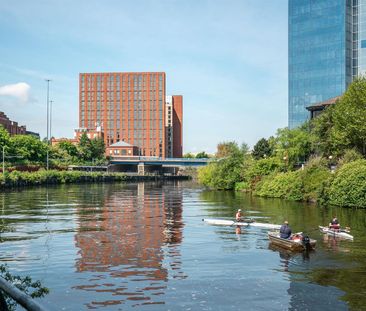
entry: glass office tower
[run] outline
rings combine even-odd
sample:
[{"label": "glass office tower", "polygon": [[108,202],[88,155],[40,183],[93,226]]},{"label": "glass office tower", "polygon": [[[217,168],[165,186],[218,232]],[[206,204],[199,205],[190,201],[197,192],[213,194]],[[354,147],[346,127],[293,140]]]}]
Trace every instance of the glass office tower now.
[{"label": "glass office tower", "polygon": [[288,111],[290,128],[297,127],[310,117],[306,107],[342,94],[355,76],[361,72],[359,65],[366,68],[366,55],[362,55],[362,48],[366,48],[366,41],[360,39],[366,30],[366,23],[361,22],[364,15],[360,13],[365,10],[366,0],[289,0],[289,100]]}]

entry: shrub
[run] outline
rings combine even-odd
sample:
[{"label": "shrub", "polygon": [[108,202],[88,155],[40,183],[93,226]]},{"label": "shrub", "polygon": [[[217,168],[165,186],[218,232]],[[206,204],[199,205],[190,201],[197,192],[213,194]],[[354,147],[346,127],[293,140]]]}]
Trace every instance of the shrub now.
[{"label": "shrub", "polygon": [[241,181],[243,182],[237,182],[235,185],[235,191],[239,191],[250,192],[252,190],[251,187],[251,183],[246,181]]},{"label": "shrub", "polygon": [[338,164],[340,166],[344,165],[344,164],[352,162],[363,158],[361,154],[357,150],[353,149],[347,149],[344,154],[342,158],[339,159]]},{"label": "shrub", "polygon": [[285,199],[298,201],[303,200],[303,186],[301,178],[299,171],[293,172],[281,173],[270,175],[266,177],[261,181],[257,185],[257,187],[254,193],[259,196],[268,197],[281,198]]},{"label": "shrub", "polygon": [[327,194],[328,202],[330,204],[339,206],[356,207],[366,207],[366,160],[359,160],[345,164],[340,168],[337,171],[334,179],[330,185],[329,190]]},{"label": "shrub", "polygon": [[318,157],[314,157],[309,160],[304,169],[300,174],[302,179],[304,195],[304,200],[309,201],[313,201],[313,202],[318,200],[326,182],[332,178],[332,174],[328,168],[326,160],[323,158]]}]

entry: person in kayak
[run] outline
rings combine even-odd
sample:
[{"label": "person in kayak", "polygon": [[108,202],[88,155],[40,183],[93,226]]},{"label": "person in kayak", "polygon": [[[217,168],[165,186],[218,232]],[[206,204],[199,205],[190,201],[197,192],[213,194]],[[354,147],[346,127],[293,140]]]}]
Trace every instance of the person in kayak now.
[{"label": "person in kayak", "polygon": [[286,219],[280,229],[280,237],[284,239],[290,239],[291,237],[292,231],[289,225],[288,226],[288,222]]},{"label": "person in kayak", "polygon": [[335,215],[329,224],[329,228],[334,230],[338,230],[340,229],[340,225],[338,220],[336,216]]},{"label": "person in kayak", "polygon": [[241,212],[243,211],[240,209],[238,209],[238,210],[235,217],[236,221],[237,222],[243,221],[242,220],[242,218],[243,216]]}]

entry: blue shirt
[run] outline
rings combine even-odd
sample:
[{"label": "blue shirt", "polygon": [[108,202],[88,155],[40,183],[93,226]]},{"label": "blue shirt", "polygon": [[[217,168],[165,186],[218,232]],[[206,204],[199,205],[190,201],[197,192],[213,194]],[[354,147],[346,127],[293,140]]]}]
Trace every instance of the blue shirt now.
[{"label": "blue shirt", "polygon": [[281,226],[280,231],[280,237],[284,239],[288,239],[291,235],[292,231],[290,227],[286,224],[285,224]]}]

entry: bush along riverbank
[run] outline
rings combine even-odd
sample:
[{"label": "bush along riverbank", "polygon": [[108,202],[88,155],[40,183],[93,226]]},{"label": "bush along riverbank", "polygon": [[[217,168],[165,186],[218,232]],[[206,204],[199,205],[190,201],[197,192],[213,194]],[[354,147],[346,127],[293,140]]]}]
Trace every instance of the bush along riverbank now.
[{"label": "bush along riverbank", "polygon": [[[347,159],[347,155],[337,162],[336,168],[331,170],[328,161],[319,157],[310,159],[303,167],[295,170],[285,171],[282,165],[279,166],[273,165],[273,160],[268,160],[254,161],[251,159],[240,165],[242,171],[237,173],[229,172],[230,168],[226,166],[226,172],[220,174],[221,170],[216,167],[223,164],[220,163],[210,164],[211,167],[205,167],[200,169],[199,174],[199,181],[210,188],[220,190],[227,190],[234,189],[237,191],[242,191],[249,192],[256,196],[272,198],[279,198],[289,200],[299,201],[316,202],[322,205],[332,205],[348,207],[359,207],[366,208],[366,159]],[[238,178],[233,182],[233,174]],[[354,155],[354,151],[348,153]],[[226,184],[222,181],[226,178]]]},{"label": "bush along riverbank", "polygon": [[326,205],[366,208],[366,102],[366,77],[362,77],[355,80],[341,97],[334,104],[327,107],[320,115],[297,128],[291,129],[286,128],[277,130],[277,134],[266,139],[262,138],[256,143],[252,151],[244,144],[240,147],[234,142],[224,142],[217,145],[216,160],[199,170],[198,177],[200,183],[212,189],[245,191],[257,196],[280,198],[290,200],[316,202]]},{"label": "bush along riverbank", "polygon": [[83,183],[118,182],[127,182],[150,181],[173,179],[190,179],[186,176],[160,176],[150,175],[152,176],[127,175],[120,173],[92,172],[71,171],[43,170],[33,172],[23,172],[17,171],[7,172],[4,174],[0,174],[0,188],[6,188],[21,187],[54,184]]}]

